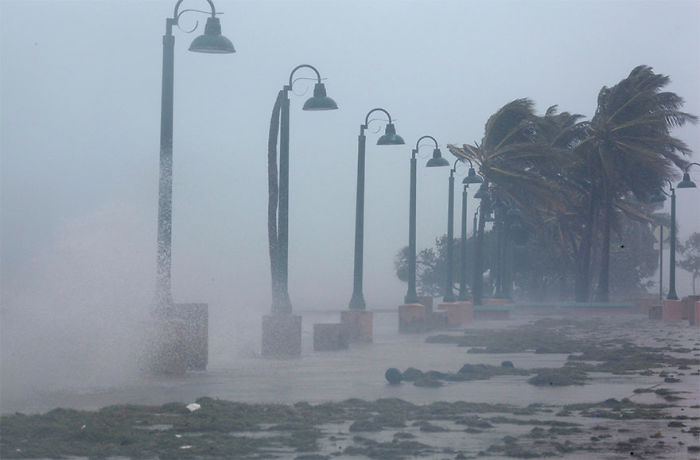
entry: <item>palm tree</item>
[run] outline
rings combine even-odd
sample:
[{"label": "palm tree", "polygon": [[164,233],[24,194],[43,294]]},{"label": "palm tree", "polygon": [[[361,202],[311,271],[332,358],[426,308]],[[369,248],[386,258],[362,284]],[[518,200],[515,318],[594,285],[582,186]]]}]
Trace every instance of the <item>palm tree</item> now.
[{"label": "palm tree", "polygon": [[[567,159],[557,150],[541,142],[538,133],[537,118],[534,113],[532,100],[527,99],[517,99],[505,105],[488,119],[481,143],[465,144],[461,147],[448,145],[449,150],[458,158],[467,158],[479,166],[479,172],[484,178],[484,186],[493,185],[493,192],[499,200],[515,206],[524,211],[533,211],[528,214],[534,217],[538,211],[564,210],[564,203],[559,199],[561,188],[553,176],[560,173]],[[491,202],[490,198],[484,198],[481,203],[476,245],[474,279],[472,285],[472,293],[475,305],[481,304],[483,299],[482,287],[483,283],[483,238],[486,215],[490,214]],[[523,216],[526,221],[529,217]]]},{"label": "palm tree", "polygon": [[666,179],[673,177],[673,166],[682,168],[688,163],[681,157],[691,152],[687,145],[670,134],[671,128],[698,121],[696,116],[679,111],[683,104],[683,99],[674,93],[660,91],[670,82],[669,77],[654,73],[649,66],[637,66],[628,76],[613,87],[603,87],[599,94],[596,112],[588,127],[588,137],[575,148],[588,170],[589,184],[587,238],[592,238],[594,217],[599,219],[602,234],[600,270],[596,299],[600,301],[609,301],[610,236],[616,208],[626,212],[633,212],[633,208],[618,199],[627,192],[631,192],[639,201],[646,201],[651,193],[659,189]]}]

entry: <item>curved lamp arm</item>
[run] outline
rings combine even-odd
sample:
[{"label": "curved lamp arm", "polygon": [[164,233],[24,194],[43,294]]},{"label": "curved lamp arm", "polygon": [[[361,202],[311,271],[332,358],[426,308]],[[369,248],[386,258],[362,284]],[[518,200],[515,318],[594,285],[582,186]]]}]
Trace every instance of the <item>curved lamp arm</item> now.
[{"label": "curved lamp arm", "polygon": [[700,163],[692,162],[693,163],[689,163],[684,169],[684,173],[687,173],[691,166],[696,165],[696,166],[700,166]]},{"label": "curved lamp arm", "polygon": [[379,111],[383,112],[388,118],[388,123],[392,124],[392,120],[391,116],[388,111],[382,108],[374,108],[367,113],[364,124],[361,126],[366,129],[369,123],[369,118],[372,113]]},{"label": "curved lamp arm", "polygon": [[314,66],[307,64],[301,64],[296,67],[291,71],[288,84],[284,89],[291,90],[293,83],[293,77],[296,72],[300,69],[304,68],[308,68],[314,71],[316,75],[317,79],[317,83],[321,83],[321,77],[319,72]]},{"label": "curved lamp arm", "polygon": [[[174,8],[173,20],[174,20],[176,24],[180,14],[179,12],[179,8],[181,4],[184,0],[178,0]],[[216,10],[212,0],[206,0],[209,5],[210,5],[211,11],[211,16],[214,17],[216,16]]]},{"label": "curved lamp arm", "polygon": [[434,142],[435,146],[435,148],[439,148],[439,146],[437,140],[433,137],[429,135],[424,135],[417,140],[415,149],[413,150],[417,153],[419,149],[419,145],[422,140],[426,139],[430,139]]}]

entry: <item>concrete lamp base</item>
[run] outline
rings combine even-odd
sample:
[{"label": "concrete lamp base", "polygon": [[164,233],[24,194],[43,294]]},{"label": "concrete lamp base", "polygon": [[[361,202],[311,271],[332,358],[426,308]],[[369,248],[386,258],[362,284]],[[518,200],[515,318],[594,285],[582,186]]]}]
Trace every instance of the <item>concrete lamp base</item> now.
[{"label": "concrete lamp base", "polygon": [[301,356],[301,332],[302,318],[298,315],[283,313],[273,313],[275,314],[263,316],[262,331],[262,356],[273,358],[291,358]]},{"label": "concrete lamp base", "polygon": [[373,313],[365,310],[346,310],[341,312],[341,324],[345,327],[348,334],[349,341],[353,343],[357,342],[362,343],[371,343],[373,340]]},{"label": "concrete lamp base", "polygon": [[399,305],[399,322],[398,327],[399,333],[418,333],[423,332],[426,328],[426,306],[420,303],[416,303],[414,304],[405,304]]},{"label": "concrete lamp base", "polygon": [[466,301],[458,301],[460,302],[441,303],[437,306],[438,310],[445,311],[447,315],[448,326],[460,326],[460,325],[473,322],[473,307],[472,302]]},{"label": "concrete lamp base", "polygon": [[149,372],[160,375],[184,375],[187,370],[186,325],[184,321],[174,318],[164,318],[152,321],[149,333],[150,342],[146,359]]},{"label": "concrete lamp base", "polygon": [[684,319],[684,310],[683,303],[679,300],[673,300],[667,299],[663,301],[662,310],[662,321],[680,321]]},{"label": "concrete lamp base", "polygon": [[208,363],[208,304],[204,303],[180,303],[175,305],[175,318],[182,320],[185,324],[185,339],[186,358],[187,370],[205,371]]},{"label": "concrete lamp base", "polygon": [[148,371],[158,374],[182,375],[188,370],[205,370],[208,362],[208,305],[204,303],[179,303],[172,306],[171,314],[154,320],[149,329],[150,344],[148,348]]}]

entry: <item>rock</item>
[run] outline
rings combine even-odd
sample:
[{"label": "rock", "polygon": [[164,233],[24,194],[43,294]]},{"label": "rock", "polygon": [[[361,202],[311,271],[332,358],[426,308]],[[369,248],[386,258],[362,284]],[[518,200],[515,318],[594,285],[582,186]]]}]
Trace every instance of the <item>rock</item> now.
[{"label": "rock", "polygon": [[501,367],[506,368],[513,368],[515,367],[512,361],[502,361],[501,363]]},{"label": "rock", "polygon": [[417,369],[413,367],[408,367],[403,373],[403,380],[410,381],[414,381],[419,379],[423,377],[424,373],[418,369]]},{"label": "rock", "polygon": [[389,368],[385,373],[385,377],[387,381],[391,384],[400,384],[403,378],[402,373],[396,368]]},{"label": "rock", "polygon": [[433,378],[426,377],[422,377],[414,382],[414,385],[420,387],[439,387],[443,385],[442,381],[431,379]]}]

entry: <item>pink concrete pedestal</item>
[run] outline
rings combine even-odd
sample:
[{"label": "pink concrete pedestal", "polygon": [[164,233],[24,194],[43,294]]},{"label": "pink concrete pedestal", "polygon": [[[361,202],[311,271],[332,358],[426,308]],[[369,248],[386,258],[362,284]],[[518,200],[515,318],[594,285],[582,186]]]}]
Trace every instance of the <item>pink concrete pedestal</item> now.
[{"label": "pink concrete pedestal", "polygon": [[449,326],[458,326],[462,324],[473,322],[473,307],[472,302],[466,301],[456,302],[440,303],[437,308],[447,313],[448,323]]},{"label": "pink concrete pedestal", "polygon": [[405,304],[399,305],[399,333],[416,333],[425,331],[426,323],[427,309],[425,305],[420,303],[416,303],[414,304]]},{"label": "pink concrete pedestal", "polygon": [[662,321],[681,321],[683,317],[684,310],[682,302],[679,300],[664,300],[662,308]]},{"label": "pink concrete pedestal", "polygon": [[348,338],[351,343],[353,342],[370,343],[373,341],[373,313],[365,310],[346,310],[341,312],[341,321],[348,333]]}]

